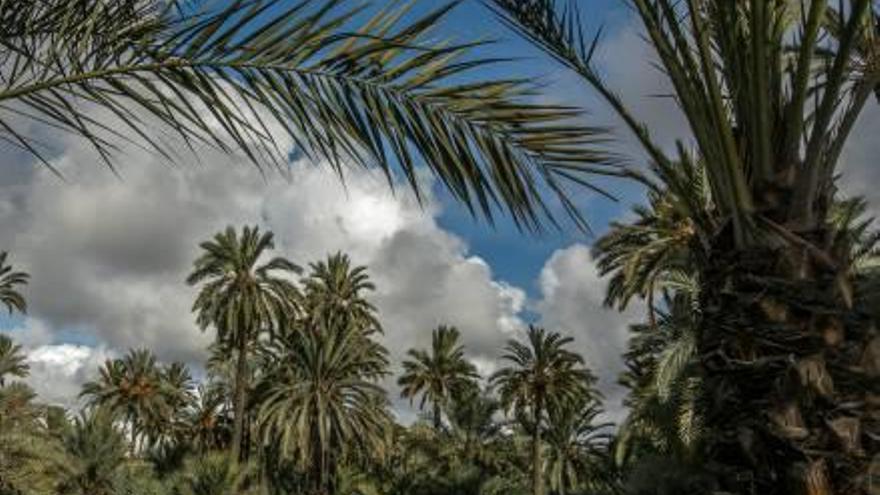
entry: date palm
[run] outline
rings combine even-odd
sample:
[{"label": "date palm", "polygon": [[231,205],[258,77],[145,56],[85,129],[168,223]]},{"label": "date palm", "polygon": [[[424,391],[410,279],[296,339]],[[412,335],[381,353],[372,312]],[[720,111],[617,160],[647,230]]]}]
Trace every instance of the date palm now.
[{"label": "date palm", "polygon": [[172,441],[178,442],[187,440],[186,436],[187,432],[186,413],[193,405],[195,401],[195,385],[191,374],[187,366],[179,362],[174,362],[161,368],[161,382],[162,392],[166,406],[165,416],[157,418],[158,423],[151,426],[150,436],[154,437],[157,441],[166,443]]},{"label": "date palm", "polygon": [[873,330],[874,315],[858,292],[866,286],[848,265],[849,250],[834,245],[840,233],[829,219],[842,152],[865,107],[872,104],[880,78],[880,52],[877,35],[880,13],[872,0],[782,2],[703,0],[635,0],[631,3],[673,89],[675,99],[688,122],[694,157],[687,157],[683,145],[669,154],[654,141],[650,131],[604,80],[594,58],[596,44],[580,23],[576,3],[551,0],[487,0],[506,21],[576,74],[614,110],[648,157],[655,176],[651,189],[663,189],[665,180],[688,159],[703,162],[711,195],[710,222],[692,221],[704,263],[697,267],[700,290],[697,352],[703,384],[699,393],[708,405],[704,455],[716,465],[721,489],[732,493],[867,494],[868,452],[878,450],[877,409],[880,339]]},{"label": "date palm", "polygon": [[64,448],[70,459],[70,463],[58,487],[58,493],[66,495],[115,495],[122,487],[118,486],[118,475],[125,462],[126,441],[122,434],[115,428],[111,411],[98,408],[82,414],[74,420],[73,427],[63,440]]},{"label": "date palm", "polygon": [[57,493],[56,484],[70,462],[57,438],[52,432],[50,417],[46,408],[35,402],[36,393],[24,383],[14,382],[0,388],[0,493],[28,495],[53,495]]},{"label": "date palm", "polygon": [[185,422],[190,436],[189,443],[199,452],[204,453],[223,449],[229,446],[231,431],[231,423],[227,405],[228,400],[223,388],[210,384],[201,384],[195,394],[195,399],[187,412]]},{"label": "date palm", "polygon": [[300,272],[299,267],[282,257],[263,259],[274,246],[274,238],[271,232],[260,232],[259,227],[244,227],[240,234],[231,226],[200,245],[203,253],[194,263],[194,269],[187,279],[189,285],[201,285],[193,307],[197,323],[203,330],[212,327],[216,330],[218,342],[223,349],[235,350],[236,364],[233,398],[234,414],[232,446],[234,457],[243,455],[243,438],[248,390],[249,362],[255,345],[260,335],[278,327],[280,322],[292,316],[296,307],[299,292],[290,277]]},{"label": "date palm", "polygon": [[130,450],[133,455],[137,452],[139,439],[144,438],[151,441],[155,439],[156,427],[170,414],[168,398],[162,376],[163,371],[158,364],[154,355],[146,349],[130,350],[123,358],[108,360],[99,368],[99,378],[84,384],[80,396],[86,398],[88,406],[92,409],[101,409],[114,416],[125,420],[130,438]]},{"label": "date palm", "polygon": [[503,407],[508,411],[513,411],[531,433],[532,495],[543,495],[545,486],[542,450],[542,427],[545,423],[547,410],[574,401],[588,393],[589,386],[595,379],[584,366],[582,357],[566,348],[574,339],[530,325],[525,343],[514,340],[508,341],[502,359],[509,364],[491,376],[491,382],[498,390]]},{"label": "date palm", "polygon": [[381,455],[390,419],[385,391],[375,381],[387,372],[387,351],[379,344],[363,335],[357,327],[335,327],[319,331],[293,330],[268,345],[269,361],[275,364],[265,375],[257,388],[257,416],[264,442],[277,442],[283,456],[294,458],[309,475],[311,486],[316,493],[327,493],[338,460],[355,451],[364,456]]},{"label": "date palm", "polygon": [[8,252],[0,252],[0,303],[2,303],[10,314],[14,311],[25,313],[27,308],[26,300],[19,291],[18,287],[26,285],[30,277],[26,272],[14,271],[12,266],[7,263]]},{"label": "date palm", "polygon": [[547,446],[546,472],[550,489],[560,495],[577,491],[601,483],[604,468],[602,461],[606,456],[608,444],[611,438],[610,432],[611,423],[598,423],[598,417],[603,413],[594,391],[594,397],[587,394],[580,398],[548,408],[548,416],[545,431]]},{"label": "date palm", "polygon": [[[563,135],[547,132],[578,113],[566,107],[533,104],[534,86],[529,80],[489,80],[478,71],[499,61],[469,55],[481,43],[452,43],[433,32],[457,2],[444,3],[406,15],[417,2],[392,0],[378,10],[369,4],[330,0],[236,0],[228,3],[151,0],[1,0],[0,19],[7,28],[0,32],[0,58],[9,69],[0,80],[0,138],[50,164],[47,153],[33,128],[42,126],[65,131],[85,139],[109,167],[118,164],[120,145],[130,141],[169,160],[180,160],[179,142],[195,154],[205,146],[243,154],[257,165],[282,169],[289,156],[280,141],[288,136],[309,159],[324,162],[341,174],[345,163],[382,168],[387,173],[399,168],[419,193],[416,169],[422,163],[433,169],[455,197],[488,217],[499,204],[520,222],[533,227],[545,211],[538,182],[564,194],[563,186],[587,172],[617,174],[621,172],[605,153],[596,153],[592,145],[603,131],[584,127]],[[96,108],[104,114],[98,119],[88,108]]]},{"label": "date palm", "polygon": [[0,334],[0,387],[5,386],[7,376],[22,378],[27,377],[29,370],[29,366],[27,363],[27,358],[19,344],[15,344],[9,336]]},{"label": "date palm", "polygon": [[408,359],[402,363],[404,371],[397,383],[402,387],[401,397],[408,398],[411,402],[421,394],[419,408],[423,410],[427,401],[433,405],[432,419],[434,428],[439,431],[442,427],[442,413],[456,394],[463,394],[468,387],[473,387],[479,376],[474,365],[466,360],[464,346],[459,343],[459,332],[456,328],[441,325],[432,332],[431,350],[411,349],[407,352]]}]

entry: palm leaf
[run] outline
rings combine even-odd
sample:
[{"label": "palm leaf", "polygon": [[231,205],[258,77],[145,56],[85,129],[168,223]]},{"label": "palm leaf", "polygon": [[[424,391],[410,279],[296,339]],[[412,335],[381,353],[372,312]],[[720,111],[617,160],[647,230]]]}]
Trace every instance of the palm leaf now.
[{"label": "palm leaf", "polygon": [[[365,17],[368,5],[352,7],[340,0],[284,2],[277,0],[236,0],[221,8],[188,8],[155,0],[0,0],[0,17],[5,27],[0,34],[0,60],[7,69],[0,79],[0,138],[23,148],[51,167],[48,153],[26,130],[28,121],[50,125],[86,138],[109,167],[117,165],[120,141],[132,141],[174,161],[177,157],[172,143],[181,141],[193,151],[208,144],[225,152],[239,151],[257,165],[284,170],[288,156],[273,125],[280,127],[309,159],[326,161],[341,175],[345,163],[381,167],[391,178],[392,170],[401,170],[416,193],[421,193],[415,168],[425,163],[454,195],[473,211],[491,218],[502,207],[523,227],[538,227],[542,218],[554,219],[540,194],[545,189],[557,191],[579,225],[583,222],[565,191],[565,183],[583,181],[590,174],[624,174],[597,144],[605,139],[604,130],[570,123],[580,113],[571,107],[532,104],[533,87],[519,79],[487,80],[474,73],[500,60],[467,56],[479,44],[436,39],[431,32],[458,2],[445,3],[431,11],[402,15],[414,2],[394,1],[386,8]],[[114,122],[89,116],[93,106],[113,116]]]}]

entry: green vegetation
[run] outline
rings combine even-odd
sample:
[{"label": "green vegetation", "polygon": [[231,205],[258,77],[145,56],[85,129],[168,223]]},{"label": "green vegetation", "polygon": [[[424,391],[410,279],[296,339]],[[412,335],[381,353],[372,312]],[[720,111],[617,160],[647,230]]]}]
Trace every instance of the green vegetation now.
[{"label": "green vegetation", "polygon": [[[190,283],[206,279],[192,309],[201,323],[216,331],[204,383],[196,384],[185,365],[160,363],[148,349],[133,350],[100,366],[98,378],[82,387],[85,408],[79,415],[36,404],[29,388],[17,380],[0,387],[0,486],[7,494],[285,494],[490,494],[544,492],[545,485],[557,493],[578,493],[595,486],[612,486],[608,425],[596,423],[601,410],[592,374],[569,348],[571,339],[535,327],[528,330],[528,344],[510,340],[505,357],[511,364],[494,375],[485,391],[455,328],[442,326],[433,331],[431,351],[410,349],[400,380],[405,398],[420,396],[434,407],[426,418],[406,427],[395,422],[382,380],[389,376],[389,353],[381,343],[381,316],[366,298],[373,287],[366,270],[341,253],[316,263],[297,281],[295,265],[280,256],[262,264],[273,235],[246,227],[239,233],[231,227],[202,245],[206,254],[197,259]],[[20,349],[4,336],[4,368],[19,379],[28,373]],[[280,268],[288,276],[273,278],[272,271]],[[243,334],[246,347],[238,347]]]},{"label": "green vegetation", "polygon": [[[75,419],[35,402],[33,392],[16,380],[28,373],[19,346],[0,340],[0,494],[86,493],[541,494],[546,493],[868,495],[872,459],[880,449],[880,300],[876,242],[863,201],[838,192],[842,153],[865,107],[880,99],[880,10],[873,0],[634,0],[630,3],[690,129],[686,140],[666,150],[604,79],[595,59],[599,38],[580,24],[589,2],[554,0],[484,0],[507,25],[583,81],[586,89],[606,103],[641,148],[634,159],[648,162],[635,173],[610,152],[605,128],[575,125],[576,108],[535,104],[533,87],[521,79],[487,80],[480,71],[497,60],[469,58],[473,43],[455,44],[432,33],[452,5],[404,16],[414,2],[393,2],[371,14],[340,0],[290,2],[252,0],[192,13],[188,2],[137,0],[0,0],[0,51],[5,69],[0,80],[0,135],[50,166],[28,126],[45,125],[81,136],[113,167],[119,142],[132,141],[174,161],[176,150],[143,129],[156,126],[194,151],[203,146],[243,153],[258,166],[282,169],[287,157],[270,125],[277,125],[306,156],[343,174],[345,162],[403,174],[418,195],[417,167],[425,164],[454,196],[477,215],[505,211],[525,230],[557,221],[541,192],[550,191],[579,227],[585,227],[568,185],[608,194],[590,181],[597,175],[623,176],[645,185],[649,201],[593,245],[601,271],[611,278],[606,303],[620,309],[636,298],[647,302],[646,321],[634,327],[622,383],[629,387],[628,416],[615,434],[597,423],[598,397],[592,373],[559,334],[535,328],[505,348],[505,366],[482,389],[452,328],[436,329],[430,351],[411,350],[400,379],[405,398],[431,404],[430,424],[395,425],[381,381],[388,378],[389,358],[378,339],[382,319],[364,295],[372,289],[366,271],[341,254],[311,265],[306,277],[284,257],[262,263],[272,234],[230,228],[205,244],[188,282],[201,288],[193,309],[201,327],[216,332],[204,382],[196,386],[182,364],[161,364],[145,349],[108,362],[82,392],[89,406]],[[12,269],[0,254],[0,300],[10,313],[27,309],[20,290],[29,277]],[[96,119],[82,108],[84,102],[113,116],[119,126]]]}]

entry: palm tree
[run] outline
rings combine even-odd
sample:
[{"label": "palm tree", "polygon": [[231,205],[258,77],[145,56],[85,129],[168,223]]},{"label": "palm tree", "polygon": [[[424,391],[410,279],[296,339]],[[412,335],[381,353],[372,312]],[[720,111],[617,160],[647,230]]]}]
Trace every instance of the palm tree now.
[{"label": "palm tree", "polygon": [[585,488],[594,488],[589,485],[601,485],[606,466],[602,465],[608,451],[607,447],[612,435],[608,434],[611,423],[598,423],[597,419],[603,412],[596,397],[586,395],[581,398],[548,408],[547,426],[545,432],[548,448],[546,467],[550,489],[555,493],[561,495]]},{"label": "palm tree", "polygon": [[108,360],[99,370],[99,379],[84,383],[80,396],[86,398],[90,408],[105,410],[109,413],[126,421],[131,444],[129,449],[133,455],[137,452],[139,438],[146,437],[150,442],[154,441],[158,426],[170,417],[170,407],[162,370],[153,354],[145,349],[136,349],[128,352],[123,358]]},{"label": "palm tree", "polygon": [[22,286],[27,284],[30,276],[24,272],[13,271],[12,266],[6,264],[8,252],[4,251],[0,253],[0,303],[2,303],[10,314],[14,311],[26,312],[27,307],[26,302],[22,294],[18,291],[17,286]]},{"label": "palm tree", "polygon": [[227,405],[228,399],[222,387],[211,384],[203,384],[198,387],[195,399],[187,412],[186,423],[190,437],[189,442],[199,452],[203,453],[223,449],[227,447],[230,441],[231,424]]},{"label": "palm tree", "polygon": [[258,227],[244,227],[240,235],[230,226],[223,232],[216,234],[213,239],[200,245],[204,253],[194,262],[194,271],[186,278],[189,285],[202,284],[192,310],[197,314],[197,323],[203,330],[212,325],[216,330],[218,342],[224,349],[236,351],[236,366],[233,401],[234,407],[234,419],[232,445],[234,457],[244,455],[243,435],[246,410],[249,368],[248,363],[257,340],[262,333],[278,327],[280,322],[291,317],[296,308],[299,291],[289,277],[300,272],[300,268],[284,258],[276,257],[260,263],[266,252],[274,248],[274,241],[272,232],[261,233]]},{"label": "palm tree", "polygon": [[388,426],[391,422],[385,392],[376,382],[387,370],[387,351],[379,344],[364,335],[359,327],[323,328],[319,333],[308,329],[293,329],[266,345],[267,361],[275,365],[265,373],[258,387],[257,400],[257,416],[264,442],[277,445],[282,455],[293,457],[310,476],[311,488],[317,493],[327,493],[339,460],[352,452],[367,457],[379,457],[383,450]]},{"label": "palm tree", "polygon": [[532,495],[543,495],[544,485],[541,432],[547,410],[575,400],[587,394],[589,387],[595,380],[589,370],[583,367],[583,358],[565,348],[574,339],[530,325],[527,335],[527,344],[514,340],[508,341],[502,359],[510,365],[498,371],[489,380],[498,389],[503,407],[508,411],[513,410],[517,416],[524,419],[523,423],[532,434]]},{"label": "palm tree", "polygon": [[184,440],[187,432],[186,413],[195,403],[194,384],[192,376],[187,366],[179,362],[174,362],[161,368],[161,382],[162,392],[166,406],[166,416],[158,418],[160,424],[153,425],[148,435],[161,442],[178,441]]},{"label": "palm tree", "polygon": [[429,400],[433,407],[433,425],[438,432],[442,427],[442,412],[456,393],[463,393],[467,387],[473,386],[479,377],[475,367],[464,358],[464,346],[459,344],[459,332],[456,328],[441,325],[432,332],[432,345],[430,351],[411,349],[407,353],[410,359],[403,361],[403,373],[397,382],[402,388],[401,397],[410,399],[411,404],[417,395],[422,396],[419,406],[422,411]]},{"label": "palm tree", "polygon": [[471,386],[453,394],[447,409],[447,416],[463,452],[463,457],[469,458],[482,465],[490,465],[494,463],[493,454],[497,454],[496,450],[497,446],[492,443],[502,430],[502,424],[496,420],[496,414],[500,412],[500,404],[497,399],[480,390],[478,386]]},{"label": "palm tree", "polygon": [[63,443],[71,462],[58,488],[58,493],[68,495],[115,495],[121,487],[117,486],[118,475],[125,462],[126,443],[122,434],[114,427],[112,415],[109,411],[98,408],[75,418],[72,431],[64,438]]},{"label": "palm tree", "polygon": [[47,409],[34,402],[36,395],[32,389],[23,383],[17,382],[0,387],[0,493],[6,494],[39,495],[53,495],[57,493],[56,485],[69,461],[59,441],[53,434],[50,415]]},{"label": "palm tree", "polygon": [[26,377],[29,371],[29,366],[26,361],[27,359],[20,345],[16,344],[6,335],[0,335],[0,387],[5,386],[5,381],[7,376],[22,378]]},{"label": "palm tree", "polygon": [[[132,142],[173,161],[179,155],[172,143],[181,142],[195,154],[207,145],[225,152],[242,151],[255,165],[282,167],[288,156],[279,139],[288,135],[309,159],[325,161],[339,173],[346,163],[402,169],[412,188],[421,194],[415,170],[423,162],[442,178],[455,197],[488,216],[499,202],[520,222],[533,226],[545,211],[537,180],[562,193],[562,184],[587,172],[620,173],[608,155],[590,149],[600,130],[584,127],[562,136],[547,132],[578,113],[570,108],[532,103],[532,81],[511,79],[492,82],[477,72],[499,60],[466,56],[481,43],[451,43],[432,34],[457,2],[402,16],[416,1],[394,1],[369,15],[363,6],[336,0],[284,3],[279,0],[235,1],[225,5],[156,0],[89,0],[73,3],[63,0],[0,1],[0,18],[10,29],[0,34],[0,56],[14,69],[0,84],[0,137],[32,154],[49,167],[41,141],[27,131],[36,123],[82,136],[111,168],[119,161],[115,153],[121,143]],[[99,119],[86,112],[85,101],[107,114]],[[146,132],[148,124],[159,132]]]},{"label": "palm tree", "polygon": [[682,276],[697,277],[694,267],[705,263],[703,247],[707,241],[701,235],[718,227],[712,215],[712,199],[704,165],[691,159],[682,149],[683,160],[661,177],[664,188],[649,190],[647,206],[638,205],[633,208],[634,220],[627,223],[612,222],[607,233],[598,239],[593,247],[593,254],[601,275],[610,275],[605,303],[623,310],[635,295],[647,301],[649,324],[656,325],[654,298],[657,293],[680,289]]},{"label": "palm tree", "polygon": [[868,456],[862,454],[877,449],[877,424],[870,420],[880,406],[869,384],[877,382],[880,367],[863,364],[878,361],[880,338],[873,330],[874,313],[858,293],[867,286],[850,268],[848,251],[828,242],[840,234],[827,215],[835,202],[839,159],[863,109],[871,102],[880,81],[877,40],[880,11],[872,0],[782,2],[702,0],[634,0],[632,4],[688,122],[694,148],[689,158],[682,144],[675,153],[666,153],[603,78],[594,60],[595,46],[579,21],[576,2],[488,0],[506,21],[576,74],[614,110],[648,156],[657,180],[649,179],[649,189],[662,189],[667,178],[688,159],[703,162],[712,200],[709,223],[691,219],[699,245],[700,314],[697,353],[703,382],[699,392],[708,407],[704,453],[718,469],[721,490],[736,493],[867,493]]}]

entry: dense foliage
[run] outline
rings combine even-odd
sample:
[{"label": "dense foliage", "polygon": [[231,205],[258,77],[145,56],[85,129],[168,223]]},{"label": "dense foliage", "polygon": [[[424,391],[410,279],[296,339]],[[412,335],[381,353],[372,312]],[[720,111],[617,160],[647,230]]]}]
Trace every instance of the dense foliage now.
[{"label": "dense foliage", "polygon": [[[434,330],[430,349],[410,349],[399,378],[404,398],[420,397],[433,406],[423,419],[407,426],[396,423],[382,381],[390,376],[388,352],[381,343],[381,316],[367,298],[374,287],[366,270],[341,253],[312,264],[303,277],[291,262],[279,257],[263,262],[272,235],[247,226],[240,233],[231,227],[202,245],[206,254],[196,260],[191,282],[206,280],[192,308],[199,322],[215,331],[216,342],[210,347],[205,379],[196,381],[182,363],[160,363],[148,349],[135,349],[100,366],[96,379],[82,386],[83,411],[67,411],[38,404],[32,391],[19,380],[0,386],[0,494],[285,494],[500,494],[533,492],[574,493],[614,486],[608,425],[599,423],[600,399],[592,374],[569,348],[572,339],[531,327],[522,341],[510,340],[505,356],[510,366],[483,380],[469,361],[458,330],[444,325]],[[0,343],[3,377],[26,378],[28,369],[22,349],[5,336]],[[280,268],[286,275],[270,278]]]}]

